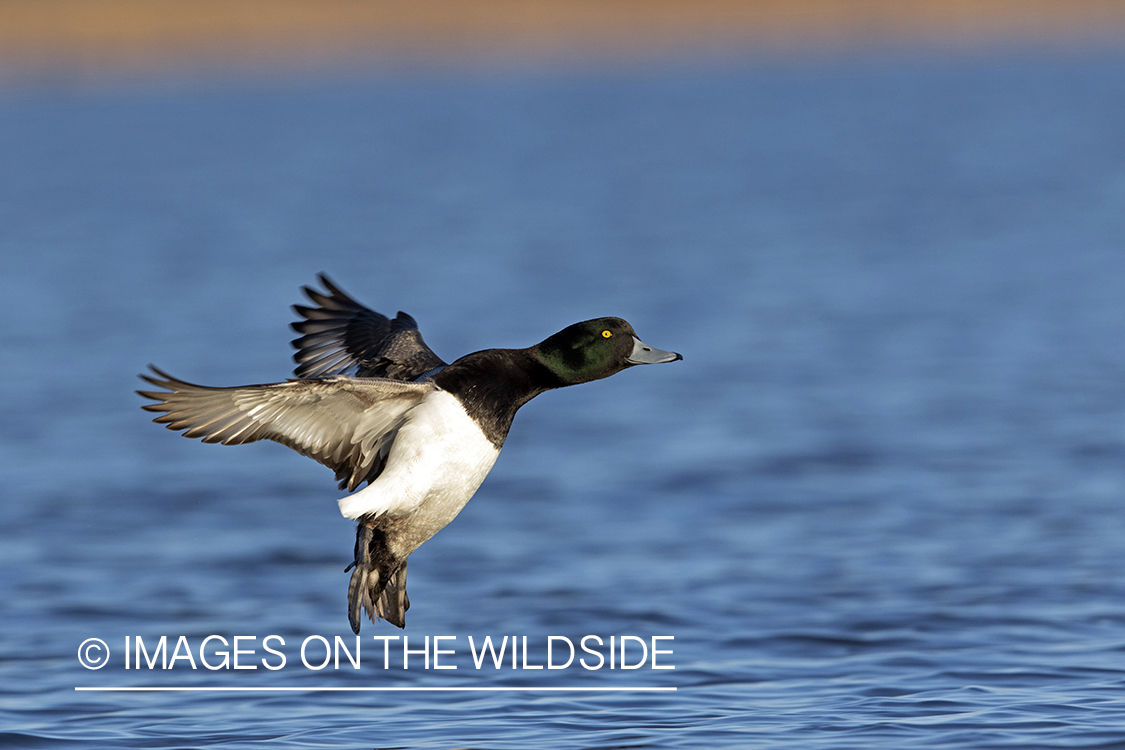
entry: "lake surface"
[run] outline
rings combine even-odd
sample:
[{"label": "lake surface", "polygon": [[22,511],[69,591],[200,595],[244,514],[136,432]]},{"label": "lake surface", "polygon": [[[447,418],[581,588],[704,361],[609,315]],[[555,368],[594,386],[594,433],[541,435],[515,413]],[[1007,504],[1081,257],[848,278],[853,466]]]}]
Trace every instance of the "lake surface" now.
[{"label": "lake surface", "polygon": [[[676,66],[651,71],[357,77],[74,90],[55,85],[0,93],[0,748],[1125,748],[1125,56],[897,56]],[[493,346],[529,346],[566,325],[595,316],[618,315],[653,346],[680,351],[685,361],[544,395],[518,415],[502,457],[463,514],[410,558],[411,602],[406,631],[367,622],[362,632],[362,665],[319,666],[337,637],[350,648],[344,567],[351,560],[353,526],[338,515],[332,472],[275,444],[221,447],[190,441],[149,423],[133,390],[149,361],[189,381],[223,386],[285,379],[292,372],[288,307],[322,270],[374,309],[416,317],[430,345],[446,359]],[[647,661],[639,667],[532,669],[546,664],[549,637],[643,638]],[[527,660],[475,667],[472,653],[486,636],[527,638]],[[111,653],[106,667],[86,670],[75,658],[86,639],[102,638]],[[148,687],[221,691],[101,692],[74,689]],[[242,667],[209,670],[240,645]],[[403,669],[401,643],[371,636],[409,636],[409,669]],[[627,665],[642,661],[640,640],[627,639]],[[157,663],[156,643],[166,635],[170,670]],[[565,642],[555,639],[552,667],[566,660]]]}]

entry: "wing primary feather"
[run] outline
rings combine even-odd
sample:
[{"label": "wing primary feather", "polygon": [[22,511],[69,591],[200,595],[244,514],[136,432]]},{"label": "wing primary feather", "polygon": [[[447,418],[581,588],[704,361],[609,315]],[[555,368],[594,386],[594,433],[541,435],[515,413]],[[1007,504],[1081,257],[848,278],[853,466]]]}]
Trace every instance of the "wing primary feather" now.
[{"label": "wing primary feather", "polygon": [[414,383],[378,378],[350,378],[341,376],[226,388],[199,386],[173,377],[153,366],[153,375],[141,375],[142,379],[163,391],[137,391],[142,397],[155,401],[141,407],[156,414],[153,421],[207,443],[242,444],[266,439],[282,444],[331,468],[342,488],[356,489],[362,482],[374,480],[385,462],[380,458],[409,412],[437,387],[431,383]]},{"label": "wing primary feather", "polygon": [[400,311],[393,320],[358,303],[323,273],[317,276],[325,291],[303,286],[303,291],[314,306],[296,305],[292,308],[303,319],[291,324],[292,329],[303,335],[290,342],[295,349],[296,375],[301,378],[323,378],[346,373],[363,378],[387,378],[404,381],[414,381],[426,372],[445,364],[425,343],[412,316]]}]

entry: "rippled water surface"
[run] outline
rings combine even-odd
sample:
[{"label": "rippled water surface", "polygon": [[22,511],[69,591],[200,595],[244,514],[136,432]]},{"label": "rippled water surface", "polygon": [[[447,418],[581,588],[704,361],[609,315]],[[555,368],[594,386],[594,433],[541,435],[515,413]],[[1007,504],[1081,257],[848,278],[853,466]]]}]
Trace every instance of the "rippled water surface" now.
[{"label": "rippled water surface", "polygon": [[[1013,56],[959,63],[900,57],[605,74],[540,73],[76,90],[48,86],[0,94],[0,296],[3,300],[0,436],[0,747],[559,748],[1098,748],[1125,747],[1125,57],[1110,55],[1048,60]],[[337,512],[331,472],[277,445],[203,446],[150,424],[132,390],[148,361],[188,380],[219,385],[279,381],[291,372],[287,307],[321,270],[379,311],[408,310],[447,360],[483,347],[529,345],[575,321],[607,314],[628,318],[648,344],[683,352],[685,360],[542,396],[522,409],[496,468],[460,517],[411,557],[408,630],[366,624],[360,666],[303,667],[299,644],[313,634],[352,645],[344,604],[353,529]],[[474,667],[467,638],[528,637],[528,666],[543,665],[548,636],[666,636],[668,669]],[[125,638],[198,648],[207,636],[240,637],[256,670],[124,667]],[[440,640],[456,670],[425,668],[419,653],[404,670],[397,640],[385,670],[380,635]],[[104,639],[112,654],[105,669],[85,670],[75,656],[86,638]],[[88,692],[75,687],[223,687],[219,692]],[[508,688],[489,691],[265,691],[271,688]],[[283,638],[286,667],[265,669],[263,638]],[[307,656],[317,666],[325,651],[314,639]]]}]

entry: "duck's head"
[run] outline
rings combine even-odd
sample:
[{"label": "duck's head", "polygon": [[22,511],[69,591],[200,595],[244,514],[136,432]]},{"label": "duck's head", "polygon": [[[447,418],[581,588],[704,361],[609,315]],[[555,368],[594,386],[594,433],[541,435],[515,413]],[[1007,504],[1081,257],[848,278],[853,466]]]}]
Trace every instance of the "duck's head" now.
[{"label": "duck's head", "polygon": [[569,326],[532,348],[534,355],[568,386],[608,377],[634,365],[670,362],[684,359],[680,354],[653,348],[642,342],[628,322],[620,318],[608,317],[586,321]]}]

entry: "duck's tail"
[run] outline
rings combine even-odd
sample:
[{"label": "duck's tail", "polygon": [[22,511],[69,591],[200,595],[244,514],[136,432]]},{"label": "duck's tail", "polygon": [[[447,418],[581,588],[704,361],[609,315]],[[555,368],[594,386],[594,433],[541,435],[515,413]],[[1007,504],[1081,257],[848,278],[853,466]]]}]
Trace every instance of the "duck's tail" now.
[{"label": "duck's tail", "polygon": [[361,623],[361,608],[366,611],[372,622],[380,618],[400,628],[405,628],[405,614],[410,605],[406,589],[407,559],[398,560],[389,552],[384,531],[374,526],[374,519],[365,516],[359,519],[355,549],[354,562],[344,570],[353,569],[348,592],[349,622],[354,633],[359,634]]}]

